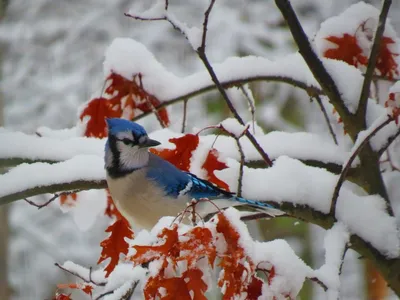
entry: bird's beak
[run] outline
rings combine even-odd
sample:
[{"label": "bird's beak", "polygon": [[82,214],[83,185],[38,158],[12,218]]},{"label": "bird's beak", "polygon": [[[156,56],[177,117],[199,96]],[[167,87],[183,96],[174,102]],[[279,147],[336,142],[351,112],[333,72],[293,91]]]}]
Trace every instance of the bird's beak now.
[{"label": "bird's beak", "polygon": [[157,146],[161,144],[161,143],[155,140],[149,139],[147,139],[144,143],[140,144],[140,148],[147,148]]}]

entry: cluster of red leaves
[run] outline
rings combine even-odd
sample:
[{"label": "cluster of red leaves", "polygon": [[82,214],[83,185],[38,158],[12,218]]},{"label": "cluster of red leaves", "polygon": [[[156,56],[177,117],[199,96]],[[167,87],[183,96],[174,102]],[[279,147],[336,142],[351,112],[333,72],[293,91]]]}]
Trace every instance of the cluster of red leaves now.
[{"label": "cluster of red leaves", "polygon": [[[58,284],[57,287],[59,289],[76,289],[80,290],[91,297],[92,295],[93,290],[93,286],[91,284],[85,283],[80,284],[78,283],[73,283],[69,284]],[[53,300],[72,300],[70,297],[70,293],[69,295],[61,294],[57,293]]]},{"label": "cluster of red leaves", "polygon": [[[341,60],[358,68],[366,67],[368,64],[368,55],[370,54],[365,52],[360,45],[361,44],[356,34],[345,33],[341,36],[329,36],[324,38],[335,45],[331,48],[327,49],[323,54],[324,57]],[[395,59],[400,53],[395,53],[390,50],[390,45],[395,44],[395,41],[389,37],[383,36],[381,42],[380,49],[378,54],[375,72],[379,75],[392,79],[397,75],[399,75],[399,67]],[[364,30],[363,24],[361,24],[358,30]]]},{"label": "cluster of red leaves", "polygon": [[[139,110],[144,113],[152,111],[162,103],[156,97],[146,92],[142,86],[140,73],[129,80],[120,75],[112,72],[107,78],[108,86],[105,90],[106,97],[95,98],[90,101],[80,115],[81,122],[88,118],[84,136],[102,138],[107,136],[107,130],[105,118],[118,118],[123,117],[127,119],[132,119],[135,115],[135,111]],[[165,108],[155,112],[165,127],[170,123],[168,114]]]},{"label": "cluster of red leaves", "polygon": [[[208,287],[203,278],[204,272],[204,263],[199,265],[199,260],[207,260],[207,265],[212,269],[215,265],[216,258],[218,258],[221,269],[218,284],[222,289],[224,295],[223,299],[232,299],[247,293],[247,300],[257,299],[262,293],[262,286],[264,282],[256,276],[256,270],[253,262],[246,254],[244,249],[239,244],[240,235],[224,214],[220,213],[216,221],[216,235],[207,227],[195,227],[180,236],[178,232],[178,227],[175,223],[171,228],[165,228],[158,236],[160,240],[158,244],[147,246],[133,246],[136,252],[130,259],[136,265],[147,263],[157,260],[160,265],[157,274],[150,276],[144,288],[145,299],[157,299],[166,300],[172,299],[189,300],[193,299],[200,300],[206,300],[205,293]],[[223,236],[226,247],[222,250],[217,249],[216,244],[219,233]],[[178,262],[185,262],[186,269],[178,272]]]},{"label": "cluster of red leaves", "polygon": [[262,294],[262,287],[263,281],[256,276],[256,269],[254,264],[250,258],[246,255],[245,251],[239,242],[240,235],[239,234],[232,225],[230,221],[226,218],[224,214],[218,214],[217,232],[222,234],[225,240],[226,246],[226,251],[220,255],[221,260],[220,263],[222,270],[218,283],[221,288],[224,287],[224,299],[232,299],[237,296],[247,293],[246,299],[255,300]]},{"label": "cluster of red leaves", "polygon": [[[202,227],[196,227],[183,235],[183,239],[179,239],[178,232],[178,227],[176,224],[171,228],[166,228],[157,236],[165,242],[152,246],[134,246],[136,253],[131,258],[135,265],[151,262],[156,259],[161,261],[161,266],[157,275],[149,278],[144,289],[145,299],[177,299],[176,296],[179,295],[179,299],[187,299],[206,300],[204,294],[208,287],[202,278],[203,272],[196,265],[199,260],[207,257],[209,265],[213,266],[216,255],[216,249],[213,243],[213,236],[209,229]],[[166,276],[165,271],[169,267],[176,271],[178,262],[184,260],[187,262],[187,269],[181,276],[171,277]],[[164,288],[166,292],[161,293],[160,288]],[[195,297],[191,297],[191,291]]]},{"label": "cluster of red leaves", "polygon": [[[151,152],[160,156],[166,160],[173,164],[180,169],[184,171],[189,171],[193,153],[197,148],[199,146],[200,140],[198,135],[190,134],[185,134],[184,136],[177,138],[172,138],[168,141],[176,145],[175,149],[150,149]],[[202,178],[211,182],[228,191],[229,191],[229,187],[226,183],[215,176],[214,171],[217,170],[222,170],[228,167],[226,164],[218,160],[219,156],[217,149],[212,148],[208,153],[206,158],[202,166],[203,169],[206,170],[207,178]]]},{"label": "cluster of red leaves", "polygon": [[390,110],[390,112],[391,116],[395,119],[395,123],[398,124],[399,124],[400,111],[400,92],[392,92],[388,94],[390,95],[389,96],[384,105],[386,105],[384,106]]}]

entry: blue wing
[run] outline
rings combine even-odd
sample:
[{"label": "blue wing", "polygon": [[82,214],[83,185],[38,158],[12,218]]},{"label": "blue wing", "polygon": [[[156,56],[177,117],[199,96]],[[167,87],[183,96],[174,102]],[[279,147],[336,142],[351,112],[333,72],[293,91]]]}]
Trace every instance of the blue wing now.
[{"label": "blue wing", "polygon": [[167,161],[151,153],[150,156],[146,174],[148,178],[154,181],[165,190],[167,196],[176,197],[183,195],[187,195],[191,198],[199,199],[200,198],[205,198],[214,199],[219,197],[230,198],[234,195],[233,194],[223,190],[205,180],[199,178],[193,174],[187,172],[183,172]]},{"label": "blue wing", "polygon": [[164,189],[166,195],[176,198],[182,195],[186,195],[191,198],[198,199],[202,198],[215,199],[222,198],[240,202],[244,204],[264,208],[274,208],[274,207],[266,203],[247,199],[235,196],[233,193],[228,192],[205,180],[199,178],[193,174],[188,172],[183,172],[167,161],[156,155],[150,153],[150,156],[147,171],[147,177],[155,182]]},{"label": "blue wing", "polygon": [[190,182],[190,177],[184,172],[183,172],[167,161],[156,155],[150,153],[149,162],[147,168],[147,172],[146,176],[160,186],[164,190],[166,195],[176,198],[180,195],[181,191],[185,190]]}]

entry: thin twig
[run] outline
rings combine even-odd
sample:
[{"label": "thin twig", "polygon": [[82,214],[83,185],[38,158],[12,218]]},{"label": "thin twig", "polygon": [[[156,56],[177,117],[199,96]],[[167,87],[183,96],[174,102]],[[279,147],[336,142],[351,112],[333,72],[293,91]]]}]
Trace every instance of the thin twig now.
[{"label": "thin twig", "polygon": [[75,193],[75,191],[65,192],[59,194],[57,193],[54,194],[54,196],[44,203],[42,204],[38,204],[26,198],[22,199],[31,205],[37,207],[39,209],[40,209],[47,206],[58,198],[63,195],[69,195]]},{"label": "thin twig", "polygon": [[[196,51],[199,57],[202,61],[210,75],[211,78],[227,104],[230,110],[233,114],[240,124],[244,125],[245,124],[243,120],[240,116],[237,111],[234,107],[225,90],[221,84],[218,78],[206,55],[206,43],[207,29],[209,16],[213,7],[215,0],[211,0],[210,4],[206,11],[204,15],[203,29],[202,42],[200,47]],[[267,164],[268,166],[272,166],[272,162],[268,155],[260,145],[252,134],[248,131],[246,131],[246,135],[250,141],[256,149],[260,154]]]},{"label": "thin twig", "polygon": [[328,289],[328,288],[319,278],[315,277],[309,277],[306,279],[310,279],[309,280],[314,282],[321,286],[324,289],[325,293]]},{"label": "thin twig", "polygon": [[124,13],[124,16],[137,20],[142,21],[166,21],[167,19],[167,17],[165,16],[160,17],[152,18],[143,17],[138,15],[133,15],[129,13]]},{"label": "thin twig", "polygon": [[[253,136],[255,133],[255,110],[254,97],[253,99],[252,94],[251,96],[243,85],[241,85],[240,88],[243,94],[247,100],[249,105],[251,116],[252,114]],[[250,92],[251,94],[251,91]]]},{"label": "thin twig", "polygon": [[319,95],[315,95],[314,97],[322,112],[332,138],[336,145],[338,145],[338,143],[336,135],[330,122],[329,117],[325,108],[322,102],[322,100],[320,96]]},{"label": "thin twig", "polygon": [[114,290],[110,290],[112,291],[108,291],[101,294],[97,297],[96,296],[95,300],[103,299],[102,298],[108,295],[110,295],[114,293]]},{"label": "thin twig", "polygon": [[379,157],[382,156],[382,155],[389,147],[397,138],[398,136],[399,138],[400,133],[400,129],[396,132],[397,133],[389,138],[388,139],[387,143],[378,151]]},{"label": "thin twig", "polygon": [[211,0],[210,3],[209,7],[207,9],[204,14],[203,29],[202,36],[202,40],[201,45],[199,49],[196,50],[199,52],[203,52],[205,55],[206,45],[206,39],[207,35],[208,25],[209,16],[215,3],[215,0]]},{"label": "thin twig", "polygon": [[243,177],[244,169],[245,155],[241,145],[238,137],[235,137],[236,145],[237,143],[238,150],[240,154],[240,160],[239,173],[237,191],[237,196],[240,197],[241,197],[242,193]]},{"label": "thin twig", "polygon": [[346,243],[344,250],[342,254],[341,262],[339,268],[339,276],[341,275],[344,262],[344,260],[346,253],[348,249],[348,245]]},{"label": "thin twig", "polygon": [[[144,97],[144,98],[146,102],[149,106],[152,112],[156,117],[159,123],[162,128],[166,128],[167,126],[163,120],[162,119],[158,111],[153,104],[149,98],[148,94],[146,93]],[[142,76],[139,72],[138,79],[139,77],[139,85],[140,89],[144,90],[142,80]]]},{"label": "thin twig", "polygon": [[359,105],[357,110],[356,115],[360,116],[365,123],[365,118],[370,90],[370,85],[372,80],[372,76],[374,72],[380,49],[382,37],[385,29],[386,20],[388,15],[389,9],[391,5],[392,0],[384,0],[381,12],[379,18],[379,22],[376,31],[374,39],[373,44],[369,58],[367,69],[365,73],[364,79],[359,101]]},{"label": "thin twig", "polygon": [[76,277],[77,277],[87,283],[91,283],[97,286],[104,286],[108,283],[106,282],[96,282],[92,280],[91,276],[92,268],[90,268],[89,273],[89,277],[88,279],[80,275],[79,274],[69,270],[61,266],[60,264],[56,263],[55,262],[55,266],[56,266],[62,270]]},{"label": "thin twig", "polygon": [[40,209],[47,206],[54,201],[60,196],[62,195],[60,194],[54,194],[54,196],[44,203],[42,204],[38,204],[30,200],[29,200],[26,198],[22,199],[31,205],[37,207],[39,209]]},{"label": "thin twig", "polygon": [[181,133],[184,133],[185,131],[186,126],[187,112],[187,105],[188,99],[185,99],[183,102],[183,117],[182,124]]},{"label": "thin twig", "polygon": [[340,175],[334,190],[331,203],[330,212],[333,216],[335,216],[336,210],[336,205],[341,187],[344,182],[348,172],[353,162],[363,148],[377,132],[387,125],[394,120],[392,119],[394,118],[388,117],[388,119],[377,127],[370,133],[369,133],[354,151],[347,162]]},{"label": "thin twig", "polygon": [[[212,79],[234,116],[242,126],[245,124],[243,120],[240,116],[237,111],[234,107],[225,90],[222,86],[206,56],[204,52],[198,52],[199,56],[209,73]],[[268,155],[260,145],[252,134],[248,131],[246,131],[246,136],[259,153],[268,166],[272,166],[272,162]]]}]

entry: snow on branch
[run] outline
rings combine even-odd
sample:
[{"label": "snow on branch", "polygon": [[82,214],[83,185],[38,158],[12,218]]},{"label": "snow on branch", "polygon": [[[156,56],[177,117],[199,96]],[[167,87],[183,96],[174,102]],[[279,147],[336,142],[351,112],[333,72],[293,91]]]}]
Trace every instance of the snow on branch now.
[{"label": "snow on branch", "polygon": [[[112,73],[117,73],[130,81],[135,74],[141,74],[144,89],[149,93],[157,97],[163,103],[157,109],[192,97],[205,92],[216,88],[207,71],[200,71],[184,77],[178,77],[164,68],[155,58],[151,52],[142,44],[132,39],[126,38],[117,38],[111,44],[107,50],[104,65],[104,71],[106,77]],[[262,57],[251,56],[241,57],[231,57],[220,63],[213,64],[214,69],[222,86],[229,87],[240,85],[248,82],[265,80],[268,81],[281,81],[295,86],[305,90],[311,93],[321,93],[318,83],[314,80],[312,75],[308,70],[304,62],[299,54],[292,54],[285,58],[272,61]]]},{"label": "snow on branch", "polygon": [[341,223],[335,223],[333,227],[326,232],[324,243],[325,253],[325,264],[313,273],[319,278],[327,285],[327,299],[332,300],[339,299],[340,283],[340,279],[339,279],[343,262],[344,256],[346,252],[347,246],[350,240],[350,235],[345,226]]},{"label": "snow on branch", "polygon": [[[10,165],[10,162],[31,162],[31,165],[23,164],[0,176],[0,186],[5,187],[0,189],[0,202],[5,203],[45,193],[54,193],[64,191],[105,188],[105,173],[103,167],[103,152],[105,140],[92,138],[79,137],[72,137],[61,139],[52,137],[29,135],[18,132],[0,132],[0,139],[5,142],[0,145],[0,165]],[[329,141],[310,133],[296,133],[272,132],[265,135],[258,135],[257,137],[261,146],[269,152],[272,159],[285,155],[305,161],[318,162],[319,166],[339,166],[343,164],[347,156],[346,152]],[[235,139],[225,136],[206,135],[199,138],[204,145],[205,149],[209,149],[212,144],[225,157],[241,160]],[[163,129],[150,134],[151,137],[161,142],[164,148],[173,148],[174,144],[168,140],[172,137],[179,137],[183,135],[172,132],[168,129]],[[246,138],[242,137],[240,141],[246,162],[258,161],[262,158]],[[18,185],[9,185],[13,180],[17,180],[22,173],[25,180]]]},{"label": "snow on branch", "polygon": [[[269,201],[280,204],[284,202],[300,206],[306,206],[327,215],[330,213],[331,195],[328,191],[333,191],[338,177],[323,169],[306,166],[297,160],[282,156],[276,160],[273,167],[269,169],[252,169],[245,167],[243,177],[243,197],[261,201]],[[369,195],[361,196],[354,192],[350,186],[343,186],[340,191],[335,216],[330,216],[346,225],[350,232],[359,236],[381,252],[385,256],[396,259],[400,254],[400,239],[395,218],[387,214],[385,200],[378,195]],[[238,173],[239,163],[232,160],[228,160],[229,169],[218,171],[217,176],[229,184],[231,190],[235,191]]]},{"label": "snow on branch", "polygon": [[52,164],[44,163],[22,164],[12,169],[5,174],[0,176],[0,203],[2,204],[36,195],[47,193],[55,193],[61,191],[66,191],[99,188],[105,188],[105,172],[103,166],[103,158],[93,155],[78,155],[66,161]]},{"label": "snow on branch", "polygon": [[103,156],[104,140],[82,137],[71,137],[66,139],[62,139],[35,135],[30,135],[20,132],[0,131],[0,140],[3,141],[0,145],[0,166],[10,166],[20,164],[24,162],[57,162],[66,160],[78,155],[94,155]]}]

